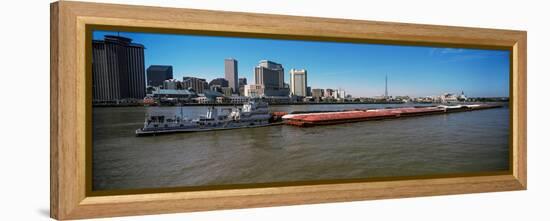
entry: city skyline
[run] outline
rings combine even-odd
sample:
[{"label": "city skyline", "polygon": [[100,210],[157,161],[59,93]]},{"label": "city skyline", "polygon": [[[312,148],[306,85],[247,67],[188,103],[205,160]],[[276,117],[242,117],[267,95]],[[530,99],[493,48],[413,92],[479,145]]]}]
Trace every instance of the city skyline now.
[{"label": "city skyline", "polygon": [[173,65],[174,78],[180,80],[185,76],[205,78],[209,80],[224,77],[224,59],[233,58],[239,61],[239,78],[246,77],[249,83],[254,81],[254,68],[260,60],[270,60],[282,64],[285,70],[285,82],[288,83],[290,69],[306,69],[308,73],[308,86],[312,88],[341,88],[355,97],[370,97],[384,95],[385,77],[388,76],[388,87],[389,95],[427,96],[440,94],[445,92],[456,93],[463,91],[470,97],[507,97],[509,88],[509,52],[501,50],[458,49],[412,46],[402,46],[347,43],[243,38],[162,34],[94,31],[93,38],[97,40],[102,39],[104,35],[118,35],[131,38],[134,42],[145,45],[145,67],[152,65]]}]

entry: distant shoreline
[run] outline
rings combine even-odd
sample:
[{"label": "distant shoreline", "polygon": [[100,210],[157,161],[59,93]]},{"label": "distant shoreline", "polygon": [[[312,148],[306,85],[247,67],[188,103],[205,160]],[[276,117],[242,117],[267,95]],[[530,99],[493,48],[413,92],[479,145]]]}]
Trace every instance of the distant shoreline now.
[{"label": "distant shoreline", "polygon": [[[342,105],[365,104],[405,104],[408,102],[318,102],[320,103],[314,102],[309,103],[307,102],[296,102],[294,103],[269,103],[270,106],[298,105]],[[243,104],[218,103],[198,104],[200,103],[189,103],[191,104],[175,105],[158,105],[155,107],[165,107],[184,106],[182,107],[188,106],[192,107],[193,106],[239,106]],[[142,107],[147,106],[142,104],[109,104],[97,105],[95,104],[91,106],[94,108],[121,107]],[[483,102],[479,101],[480,102],[467,102],[455,103],[458,104],[485,103],[508,103],[508,101],[487,101]],[[408,104],[414,105],[431,104],[435,105],[439,105],[442,103],[418,102],[412,102]],[[453,105],[452,103],[448,105]]]},{"label": "distant shoreline", "polygon": [[[270,106],[294,105],[327,105],[350,104],[402,104],[406,102],[328,102],[318,103],[310,102],[312,103],[302,102],[294,102],[292,103],[269,103]],[[174,105],[156,105],[161,107],[178,106],[240,106],[243,104],[235,103],[236,104],[228,103],[203,103],[205,104],[197,103],[189,103],[181,105],[176,104]],[[142,104],[110,104],[98,105],[94,104],[93,107],[136,107],[147,106]]]}]

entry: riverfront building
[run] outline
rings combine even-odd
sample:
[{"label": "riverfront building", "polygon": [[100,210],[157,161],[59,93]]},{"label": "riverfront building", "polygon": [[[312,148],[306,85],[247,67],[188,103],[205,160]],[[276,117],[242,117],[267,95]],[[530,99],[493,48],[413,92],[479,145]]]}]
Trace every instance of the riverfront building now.
[{"label": "riverfront building", "polygon": [[228,87],[221,87],[221,93],[225,96],[232,96],[233,92],[232,94],[233,91],[232,88]]},{"label": "riverfront building", "polygon": [[259,84],[252,84],[248,85],[245,85],[244,90],[244,96],[249,97],[259,97],[263,96],[265,87],[263,85]]},{"label": "riverfront building", "polygon": [[158,87],[162,85],[164,81],[171,79],[173,79],[173,70],[172,66],[166,65],[152,65],[147,68],[147,85],[149,86]]},{"label": "riverfront building", "polygon": [[144,54],[144,46],[140,44],[135,43],[129,38],[117,36],[106,35],[103,40],[93,40],[92,45],[92,89],[93,93],[92,98],[94,102],[117,102],[122,100],[135,99],[142,100],[145,96],[145,77]]},{"label": "riverfront building", "polygon": [[346,98],[346,92],[342,89],[337,89],[336,91],[335,98],[340,99],[338,100],[342,100]]},{"label": "riverfront building", "polygon": [[228,87],[229,85],[228,81],[224,78],[217,78],[210,81],[209,85],[209,89],[215,91],[225,94],[227,90],[226,88],[229,88],[230,92],[229,92],[231,96],[232,92],[232,88]]},{"label": "riverfront building", "polygon": [[319,100],[323,98],[324,94],[324,90],[322,89],[312,89],[312,96],[315,100]]},{"label": "riverfront building", "polygon": [[169,89],[173,90],[177,89],[181,89],[181,82],[180,82],[175,79],[169,79],[167,80],[166,80],[162,83],[163,89]]},{"label": "riverfront building", "polygon": [[193,97],[197,95],[196,94],[190,91],[186,90],[182,90],[178,89],[179,90],[171,89],[160,89],[152,92],[151,96],[158,99],[168,99],[173,98],[188,101]]},{"label": "riverfront building", "polygon": [[229,87],[229,83],[228,80],[227,80],[223,78],[215,78],[217,79],[213,79],[209,84],[209,87],[217,86],[222,87]]},{"label": "riverfront building", "polygon": [[324,90],[324,98],[336,98],[335,94],[336,96],[336,94],[334,90],[332,89],[328,88]]},{"label": "riverfront building", "polygon": [[208,84],[205,79],[193,77],[183,77],[183,81],[181,82],[183,90],[184,89],[191,89],[195,91],[197,93],[202,93],[208,88]]},{"label": "riverfront building", "polygon": [[304,69],[291,69],[290,72],[290,90],[292,95],[297,96],[303,97],[308,96],[307,89],[307,71]]},{"label": "riverfront building", "polygon": [[239,89],[238,94],[242,96],[244,95],[244,88],[246,84],[247,86],[247,78],[239,78]]},{"label": "riverfront building", "polygon": [[231,96],[226,98],[229,100],[229,103],[236,104],[242,104],[249,101],[249,98],[244,96]]},{"label": "riverfront building", "polygon": [[238,62],[237,60],[232,58],[227,58],[229,59],[225,59],[224,63],[225,67],[225,78],[228,82],[228,87],[230,87],[231,88],[233,93],[237,93],[238,91]]},{"label": "riverfront building", "polygon": [[244,87],[244,85],[247,85],[247,78],[239,78],[238,83],[239,87]]}]

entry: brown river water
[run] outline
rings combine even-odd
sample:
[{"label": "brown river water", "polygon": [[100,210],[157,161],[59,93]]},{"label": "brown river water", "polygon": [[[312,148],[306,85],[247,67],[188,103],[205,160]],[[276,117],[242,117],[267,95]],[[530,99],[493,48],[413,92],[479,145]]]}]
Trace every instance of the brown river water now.
[{"label": "brown river water", "polygon": [[[450,114],[377,121],[372,121],[306,128],[302,128],[283,125],[257,128],[175,134],[146,137],[136,137],[134,131],[142,126],[146,113],[163,113],[169,115],[183,114],[191,117],[206,113],[206,107],[129,107],[93,108],[92,190],[126,190],[150,188],[185,187],[236,184],[247,184],[365,178],[376,178],[427,175],[445,175],[463,173],[506,171],[509,166],[509,111],[508,107]],[[271,111],[339,110],[359,108],[379,108],[398,105],[353,104],[349,105],[302,105],[270,106]]]}]

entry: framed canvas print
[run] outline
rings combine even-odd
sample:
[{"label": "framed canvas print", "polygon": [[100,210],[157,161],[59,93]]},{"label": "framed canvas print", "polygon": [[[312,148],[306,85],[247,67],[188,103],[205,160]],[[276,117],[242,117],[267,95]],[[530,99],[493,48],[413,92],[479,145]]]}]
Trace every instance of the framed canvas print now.
[{"label": "framed canvas print", "polygon": [[73,219],[253,207],[517,190],[526,190],[526,31],[519,31],[304,17],[60,1],[51,4],[51,217],[59,219]]}]

